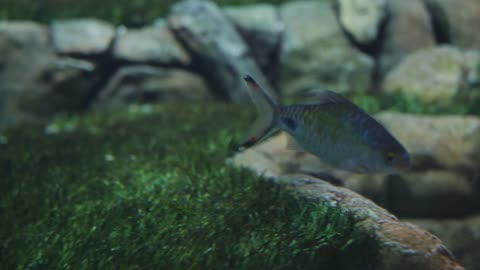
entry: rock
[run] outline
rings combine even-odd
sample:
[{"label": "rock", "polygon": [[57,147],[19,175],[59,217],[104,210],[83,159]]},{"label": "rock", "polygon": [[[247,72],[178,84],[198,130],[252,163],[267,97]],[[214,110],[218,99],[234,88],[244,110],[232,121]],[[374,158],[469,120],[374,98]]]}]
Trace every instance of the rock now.
[{"label": "rock", "polygon": [[[379,177],[385,180],[383,187],[381,179],[369,184],[370,177],[363,177],[357,178],[350,176],[345,181],[347,186],[380,202],[390,210],[398,214],[413,216],[456,217],[461,215],[470,214],[477,209],[479,189],[478,177],[480,165],[480,118],[473,116],[426,116],[386,112],[378,114],[376,118],[403,144],[410,153],[412,160],[413,171],[402,175],[398,178]],[[404,190],[398,194],[399,189]]]},{"label": "rock", "polygon": [[321,88],[328,88],[339,92],[362,91],[371,88],[371,76],[374,65],[371,58],[352,47],[342,31],[335,16],[335,11],[330,3],[318,1],[292,1],[281,6],[280,11],[281,17],[285,23],[285,35],[282,48],[281,63],[281,74],[283,89],[286,98],[294,98],[300,96],[306,91]]},{"label": "rock", "polygon": [[[429,217],[444,218],[461,217],[475,213],[479,202],[472,181],[468,176],[453,172],[437,170],[432,170],[424,172],[415,172],[402,175],[394,175],[386,177],[385,188],[385,207],[397,215],[409,217]],[[368,181],[368,179],[363,180]]]},{"label": "rock", "polygon": [[57,56],[48,41],[48,29],[42,25],[26,22],[0,23],[0,67],[0,79],[1,83],[0,94],[4,101],[3,115],[0,115],[0,129],[26,121],[31,121],[50,117],[54,114],[60,112],[80,110],[88,97],[90,89],[96,81],[94,70],[96,65],[87,61]]},{"label": "rock", "polygon": [[430,15],[421,0],[389,0],[389,17],[386,26],[379,55],[379,76],[382,78],[406,56],[420,49],[435,47],[435,40]]},{"label": "rock", "polygon": [[70,20],[55,21],[52,23],[51,28],[52,41],[56,52],[62,54],[89,55],[96,55],[106,53],[114,38],[115,31],[113,26],[106,22],[95,19],[68,19]]},{"label": "rock", "polygon": [[[392,187],[395,185],[386,185],[389,179],[389,175],[381,174],[370,175],[352,174],[345,174],[342,179],[344,187],[348,188],[366,197],[395,214],[399,214],[388,208],[390,199],[389,195],[390,195],[388,187]],[[398,177],[391,177],[396,180]]]},{"label": "rock", "polygon": [[[24,21],[8,22],[2,21],[4,22],[0,22],[0,32],[2,39],[2,56],[7,56],[5,49],[15,49],[19,50],[26,49],[34,49],[36,48],[43,49],[48,46],[48,31],[46,27],[38,23]],[[11,45],[16,45],[11,47],[5,47]]]},{"label": "rock", "polygon": [[278,9],[274,6],[270,4],[257,4],[236,7],[228,7],[224,8],[224,12],[233,23],[250,48],[255,59],[262,70],[267,76],[271,84],[278,83],[280,54],[280,50],[284,29],[284,25],[280,18]]},{"label": "rock", "polygon": [[136,30],[129,30],[118,37],[114,45],[113,52],[113,58],[124,61],[140,63],[152,63],[161,65],[182,66],[188,66],[191,62],[190,56],[178,42],[168,28],[165,22],[157,21],[156,26],[147,27]]},{"label": "rock", "polygon": [[[48,40],[48,32],[47,28],[39,24],[28,22],[0,22],[0,81],[2,86],[0,89],[15,89],[19,88],[18,84],[25,80],[32,80],[36,75],[37,65],[43,65],[48,64],[52,57],[52,52]],[[29,63],[20,67],[23,62]]]},{"label": "rock", "polygon": [[480,257],[480,216],[474,216],[464,219],[437,220],[431,219],[409,219],[408,221],[439,236],[450,249],[457,259],[464,265],[466,269],[475,270],[479,270],[480,266],[478,258]]},{"label": "rock", "polygon": [[480,149],[480,118],[475,116],[432,116],[407,114],[388,112],[377,114],[376,118],[403,144],[410,153],[413,161],[413,169],[418,170],[424,170],[430,168],[443,168],[453,170],[468,172],[476,172],[480,166],[480,156],[478,152]]},{"label": "rock", "polygon": [[[253,58],[250,50],[234,27],[221,11],[216,4],[210,1],[199,0],[185,0],[177,3],[172,7],[171,12],[168,17],[168,21],[170,28],[188,49],[191,52],[198,69],[217,92],[218,95],[235,102],[248,102],[249,98],[243,78],[248,74],[255,78],[262,85],[267,89],[272,89]],[[269,92],[271,96],[275,96],[273,92]]]},{"label": "rock", "polygon": [[423,0],[429,9],[440,40],[444,43],[452,43],[456,46],[464,48],[479,49],[480,47],[480,38],[477,26],[480,25],[480,6],[477,0]]},{"label": "rock", "polygon": [[[380,250],[377,264],[371,267],[375,269],[463,269],[456,261],[449,251],[437,237],[411,224],[399,222],[397,218],[367,199],[346,188],[332,186],[324,181],[310,176],[282,174],[287,171],[300,170],[304,165],[309,162],[306,154],[299,154],[285,149],[286,137],[283,133],[238,155],[228,161],[238,166],[251,168],[258,173],[267,176],[277,182],[290,185],[292,190],[308,198],[329,204],[353,215],[357,227],[366,232],[378,243]],[[289,165],[286,160],[299,163]]]},{"label": "rock", "polygon": [[329,204],[343,212],[349,213],[353,216],[357,228],[365,232],[377,242],[380,251],[376,264],[371,267],[378,270],[404,269],[433,270],[459,270],[464,269],[456,260],[440,239],[428,232],[421,229],[413,224],[400,222],[397,218],[367,199],[345,188],[336,187],[316,178],[299,175],[288,175],[279,178],[275,181],[290,185],[294,191],[308,198]]},{"label": "rock", "polygon": [[413,171],[397,177],[387,177],[381,176],[371,184],[369,176],[361,177],[350,176],[345,178],[346,186],[353,189],[374,199],[396,214],[408,216],[441,217],[456,217],[473,213],[477,210],[479,189],[478,177],[480,165],[480,118],[473,116],[424,116],[385,112],[375,116],[406,148],[410,153],[412,160]]},{"label": "rock", "polygon": [[23,122],[27,119],[31,120],[32,117],[27,117],[29,116],[23,113],[15,106],[16,100],[15,92],[11,89],[0,89],[0,132],[10,127],[17,125],[22,122]]},{"label": "rock", "polygon": [[77,112],[83,110],[87,104],[90,92],[94,85],[99,79],[97,74],[93,72],[94,68],[94,64],[87,61],[65,58],[53,59],[48,65],[42,66],[38,66],[40,75],[32,81],[27,81],[23,82],[23,88],[19,93],[17,102],[19,107],[24,111],[36,117],[48,119],[58,113],[63,112]]},{"label": "rock", "polygon": [[471,80],[479,77],[480,51],[462,51],[456,48],[447,46],[428,49],[421,50],[409,56],[405,59],[387,75],[383,87],[385,92],[390,93],[398,92],[415,97],[424,102],[431,103],[449,104],[452,100],[459,95],[469,95],[470,93],[463,91],[464,86],[472,84]]},{"label": "rock", "polygon": [[117,106],[134,103],[157,102],[180,101],[207,101],[213,99],[205,82],[202,78],[186,70],[170,68],[164,68],[142,65],[138,66],[129,66],[121,68],[116,72],[105,87],[100,93],[93,106],[95,108],[99,108]]},{"label": "rock", "polygon": [[388,0],[378,0],[374,1],[368,0],[337,0],[338,19],[342,28],[350,35],[355,42],[364,45],[375,43],[380,37],[382,25],[384,24],[389,15],[388,4]]},{"label": "rock", "polygon": [[0,98],[1,102],[0,111],[0,130],[15,125],[32,117],[22,111],[18,106],[19,93],[24,90],[24,82],[34,80],[38,73],[38,68],[47,65],[52,57],[50,49],[48,45],[48,32],[47,28],[39,24],[28,22],[18,22],[12,23],[8,22],[0,22]]},{"label": "rock", "polygon": [[460,173],[446,170],[433,169],[425,171],[405,173],[400,175],[357,175],[353,174],[346,176],[343,180],[344,186],[369,198],[390,211],[395,214],[404,217],[422,217],[447,218],[462,217],[476,212],[478,203],[478,193],[471,178],[467,175]]}]

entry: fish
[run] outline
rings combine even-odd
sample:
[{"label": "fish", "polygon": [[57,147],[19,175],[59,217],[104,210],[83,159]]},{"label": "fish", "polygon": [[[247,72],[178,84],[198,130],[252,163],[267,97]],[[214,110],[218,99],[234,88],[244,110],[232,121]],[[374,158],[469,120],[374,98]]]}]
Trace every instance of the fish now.
[{"label": "fish", "polygon": [[333,168],[356,173],[377,173],[382,172],[393,173],[405,171],[410,168],[410,157],[408,152],[390,132],[372,117],[343,96],[335,92],[327,90],[318,91],[315,104],[304,104],[282,105],[270,97],[267,91],[258,84],[251,76],[247,75],[244,79],[249,87],[249,93],[256,106],[259,116],[248,132],[246,138],[239,144],[239,149],[247,149],[269,137],[279,131],[285,131],[307,152],[311,153]]}]

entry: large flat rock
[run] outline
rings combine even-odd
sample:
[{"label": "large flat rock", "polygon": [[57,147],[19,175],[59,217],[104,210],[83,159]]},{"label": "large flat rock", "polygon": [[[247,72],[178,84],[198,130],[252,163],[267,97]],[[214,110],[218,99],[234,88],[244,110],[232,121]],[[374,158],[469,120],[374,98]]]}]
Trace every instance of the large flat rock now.
[{"label": "large flat rock", "polygon": [[113,55],[115,59],[131,62],[140,63],[150,63],[159,65],[182,66],[186,66],[191,64],[191,57],[176,39],[164,21],[158,21],[154,26],[150,26],[139,29],[130,29],[118,36],[113,48]]},{"label": "large flat rock", "polygon": [[417,225],[422,228],[430,231],[441,238],[444,242],[464,265],[466,269],[475,270],[480,269],[480,216],[476,215],[463,219],[449,219],[445,220],[433,219],[408,219],[407,221]]},{"label": "large flat rock", "polygon": [[375,239],[379,246],[380,251],[375,268],[379,270],[406,269],[417,270],[459,270],[464,269],[456,260],[438,237],[412,224],[402,222],[388,212],[371,201],[348,189],[331,185],[319,179],[300,175],[288,175],[278,178],[278,182],[290,185],[292,190],[313,200],[317,200],[337,207],[342,211],[353,215],[356,225]]},{"label": "large flat rock", "polygon": [[51,25],[51,30],[52,42],[56,52],[62,54],[69,54],[92,55],[106,53],[115,35],[115,30],[112,24],[96,19],[85,18],[83,19],[74,19],[54,21]]}]

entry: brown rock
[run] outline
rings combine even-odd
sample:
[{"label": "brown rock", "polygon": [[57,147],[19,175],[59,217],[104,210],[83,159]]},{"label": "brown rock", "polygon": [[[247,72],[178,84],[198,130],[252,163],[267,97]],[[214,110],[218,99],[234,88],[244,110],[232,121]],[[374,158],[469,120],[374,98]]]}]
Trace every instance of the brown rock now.
[{"label": "brown rock", "polygon": [[450,219],[446,220],[426,219],[410,219],[407,221],[413,223],[422,228],[430,231],[441,238],[460,262],[465,265],[466,269],[475,270],[480,270],[480,265],[479,261],[480,253],[480,216],[473,216],[465,219]]},{"label": "brown rock", "polygon": [[464,269],[455,259],[448,249],[445,247],[440,239],[428,232],[423,230],[412,224],[400,222],[396,217],[390,214],[384,209],[376,205],[369,200],[345,188],[337,187],[315,178],[298,175],[292,175],[288,176],[280,177],[277,181],[291,185],[293,190],[311,199],[321,201],[327,203],[353,215],[358,227],[375,239],[379,245],[380,251],[375,269],[384,270],[400,269],[423,270],[459,270]]},{"label": "brown rock", "polygon": [[[250,168],[259,173],[270,177],[281,183],[292,185],[293,190],[312,199],[319,200],[353,214],[358,226],[376,238],[380,246],[380,253],[378,265],[375,269],[463,269],[456,261],[449,251],[437,237],[411,224],[399,222],[396,217],[367,199],[345,188],[336,187],[318,179],[309,176],[295,175],[285,175],[285,173],[298,172],[304,170],[321,170],[326,168],[317,158],[312,155],[286,149],[288,141],[286,134],[282,133],[266,141],[235,156],[231,161],[236,165]],[[385,176],[379,174],[375,185],[381,191],[384,187],[382,183]],[[425,190],[427,183],[416,189],[420,193]],[[338,173],[339,177],[345,178],[349,175]],[[371,179],[363,179],[364,182]],[[438,190],[444,190],[441,186]],[[459,191],[464,192],[460,187]],[[467,188],[465,191],[472,191]]]}]

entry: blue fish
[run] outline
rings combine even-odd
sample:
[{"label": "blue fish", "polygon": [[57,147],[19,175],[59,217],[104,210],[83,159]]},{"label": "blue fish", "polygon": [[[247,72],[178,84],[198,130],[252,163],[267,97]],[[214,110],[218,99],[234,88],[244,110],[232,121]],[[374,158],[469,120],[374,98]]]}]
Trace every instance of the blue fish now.
[{"label": "blue fish", "polygon": [[259,112],[259,117],[251,129],[247,138],[240,146],[247,148],[265,139],[278,130],[284,131],[291,135],[304,150],[313,154],[332,167],[357,173],[394,172],[403,171],[410,168],[410,158],[408,153],[405,149],[383,126],[361,109],[339,94],[331,91],[323,90],[318,95],[316,104],[290,105],[282,105],[272,99],[264,89],[251,77],[247,76],[245,80],[252,91],[249,92]]}]

